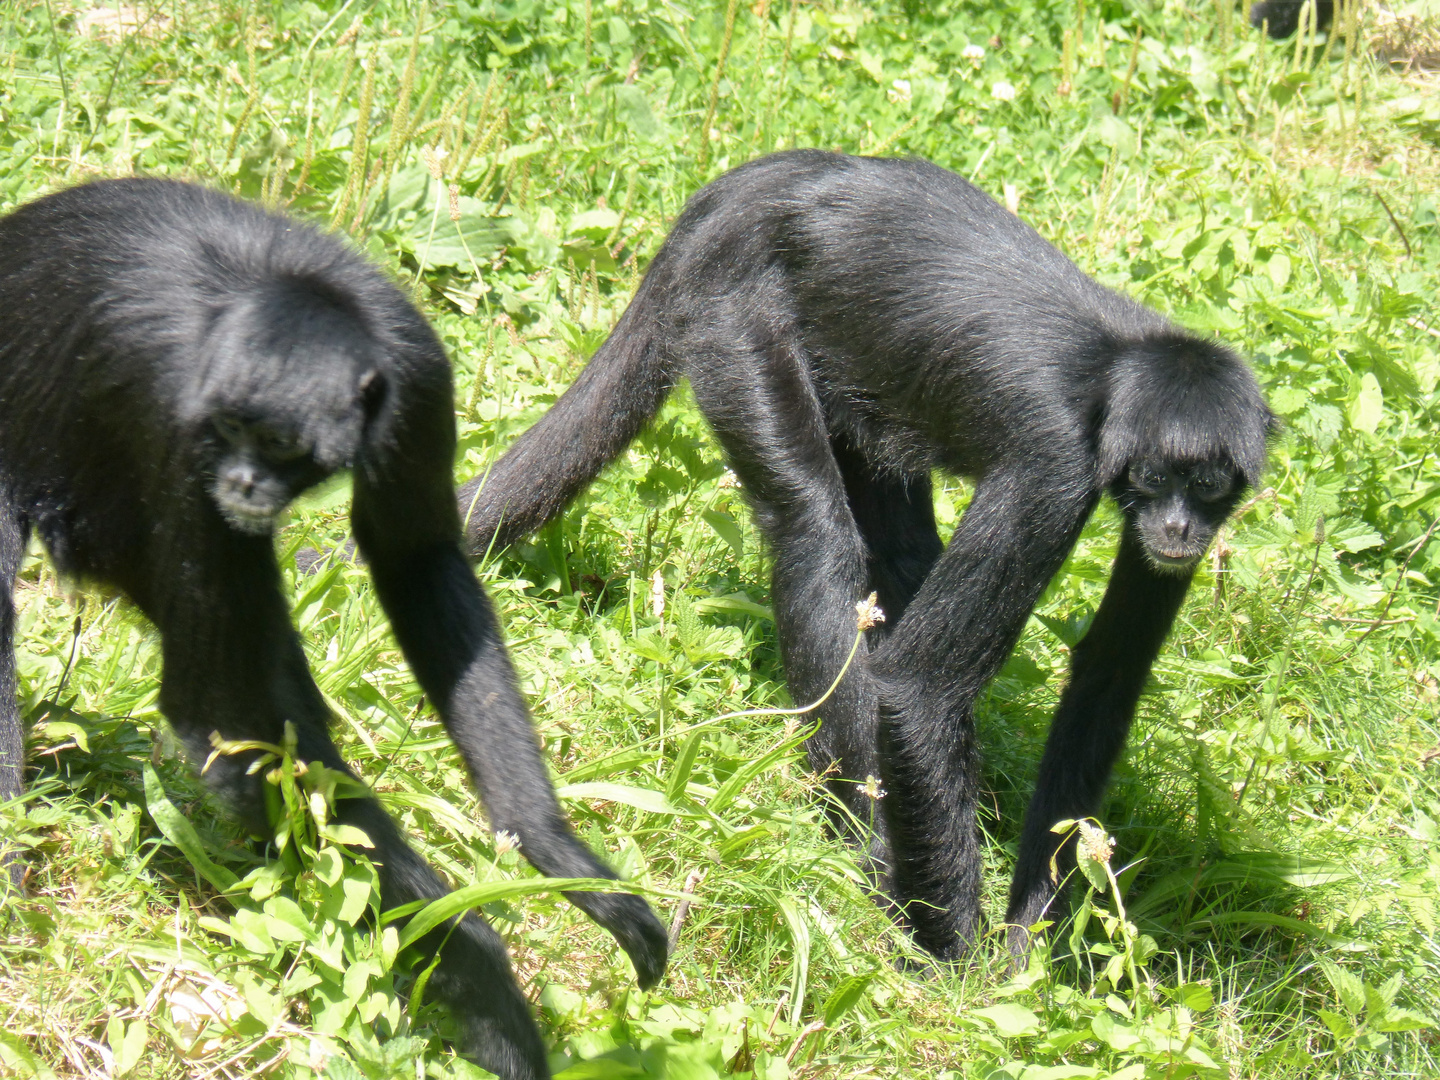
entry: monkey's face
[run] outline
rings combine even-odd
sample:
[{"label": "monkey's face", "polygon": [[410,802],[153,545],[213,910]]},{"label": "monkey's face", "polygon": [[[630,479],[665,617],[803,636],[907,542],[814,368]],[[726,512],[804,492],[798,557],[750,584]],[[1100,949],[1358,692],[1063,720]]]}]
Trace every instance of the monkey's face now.
[{"label": "monkey's face", "polygon": [[1155,568],[1178,573],[1188,572],[1202,558],[1217,530],[1228,515],[1242,486],[1236,470],[1230,464],[1213,462],[1185,463],[1155,460],[1132,463],[1117,495],[1122,508],[1133,522],[1150,561]]},{"label": "monkey's face", "polygon": [[301,492],[356,462],[368,426],[385,394],[385,379],[376,369],[354,361],[345,353],[318,354],[329,363],[245,365],[240,374],[251,376],[248,383],[237,377],[211,395],[202,412],[203,473],[210,495],[227,524],[249,535],[268,535],[281,511]]},{"label": "monkey's face", "polygon": [[316,463],[313,444],[296,428],[283,422],[252,419],[235,413],[220,412],[212,419],[213,439],[217,454],[209,491],[224,519],[239,532],[260,536],[272,531],[276,517],[299,492],[319,481],[329,471]]}]

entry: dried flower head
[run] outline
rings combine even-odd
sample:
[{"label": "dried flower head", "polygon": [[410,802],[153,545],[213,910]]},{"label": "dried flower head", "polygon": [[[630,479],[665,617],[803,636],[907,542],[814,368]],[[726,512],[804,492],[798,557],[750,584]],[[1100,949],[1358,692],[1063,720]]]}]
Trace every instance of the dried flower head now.
[{"label": "dried flower head", "polygon": [[434,179],[441,180],[443,175],[443,162],[448,152],[442,147],[432,147],[428,146],[421,149],[421,156],[427,170]]},{"label": "dried flower head", "polygon": [[1104,830],[1087,820],[1080,820],[1078,824],[1078,859],[1085,861],[1108,865],[1111,857],[1111,852],[1115,845],[1115,840],[1106,834]]},{"label": "dried flower head", "polygon": [[504,829],[496,831],[494,838],[494,848],[497,858],[511,851],[518,851],[520,847],[520,841],[517,835]]},{"label": "dried flower head", "polygon": [[870,629],[876,625],[885,621],[884,611],[878,606],[878,593],[872,592],[867,598],[856,603],[857,621],[857,629],[862,631]]},{"label": "dried flower head", "polygon": [[663,618],[665,607],[665,583],[663,572],[657,568],[652,578],[650,595],[652,615],[657,618]]}]

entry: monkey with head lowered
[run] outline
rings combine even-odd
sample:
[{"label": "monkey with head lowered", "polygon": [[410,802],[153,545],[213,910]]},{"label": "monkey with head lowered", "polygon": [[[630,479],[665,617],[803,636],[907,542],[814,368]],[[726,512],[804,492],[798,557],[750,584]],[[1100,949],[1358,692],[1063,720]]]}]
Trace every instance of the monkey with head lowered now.
[{"label": "monkey with head lowered", "polygon": [[[123,589],[161,632],[163,661],[161,707],[193,759],[205,761],[214,731],[228,740],[281,741],[287,720],[296,727],[298,757],[348,772],[327,731],[328,710],[309,670],[283,596],[272,534],[276,517],[293,497],[337,470],[353,469],[353,530],[402,650],[476,780],[494,827],[516,835],[523,853],[544,873],[562,877],[615,877],[572,833],[558,804],[493,614],[462,550],[451,469],[456,438],[450,368],[433,330],[393,284],[345,245],[311,228],[194,185],[128,178],[94,183],[47,196],[0,219],[0,653],[0,802],[22,790],[22,741],[15,695],[13,582],[31,529],[39,535],[61,572]],[[458,1020],[463,1052],[507,1080],[548,1078],[545,1050],[496,932],[472,913],[432,931],[420,948],[441,957],[429,984]],[[448,892],[373,798],[346,798],[337,805],[338,818],[368,833],[386,909]],[[579,892],[568,897],[620,940],[645,987],[659,979],[666,964],[666,933],[645,902],[635,895]],[[262,776],[246,774],[253,754],[217,757],[205,776],[258,834],[267,830]]]},{"label": "monkey with head lowered", "polygon": [[[610,336],[566,393],[488,472],[460,490],[472,554],[511,542],[551,520],[652,418],[677,380],[686,374],[773,551],[772,599],[785,673],[795,702],[816,701],[840,672],[855,636],[855,603],[874,589],[887,616],[829,701],[808,756],[842,806],[835,825],[863,840],[918,942],[939,958],[960,957],[977,934],[981,866],[975,817],[980,772],[972,712],[977,695],[1003,664],[1047,583],[1060,568],[1102,495],[1114,497],[1125,521],[1109,587],[1085,639],[1076,647],[1024,825],[1007,917],[1015,950],[1058,892],[1048,868],[1061,840],[1049,830],[1059,820],[1096,814],[1151,666],[1212,536],[1263,468],[1272,419],[1249,368],[1232,352],[1095,283],[1028,226],[957,175],[929,163],[797,151],[772,155],[726,174],[692,197]],[[933,517],[931,471],[936,468],[975,479],[973,499],[943,549]],[[864,788],[873,775],[885,789],[874,831],[853,828],[876,817]]]}]

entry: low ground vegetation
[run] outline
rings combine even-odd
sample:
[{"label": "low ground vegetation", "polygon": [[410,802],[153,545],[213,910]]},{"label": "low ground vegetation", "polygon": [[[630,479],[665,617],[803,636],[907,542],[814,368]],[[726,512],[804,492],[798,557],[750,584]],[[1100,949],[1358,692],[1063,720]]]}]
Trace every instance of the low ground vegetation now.
[{"label": "low ground vegetation", "polygon": [[[868,896],[849,853],[824,835],[818,789],[801,766],[806,717],[728,715],[790,705],[778,670],[762,549],[732,480],[684,394],[558,525],[482,564],[576,827],[674,920],[677,945],[667,983],[641,995],[621,955],[486,827],[458,760],[399,657],[362,569],[339,565],[293,580],[294,611],[348,757],[436,864],[506,933],[565,1080],[635,1077],[1390,1077],[1440,1074],[1440,589],[1439,314],[1440,97],[1428,71],[1440,36],[1426,5],[1367,6],[1327,39],[1267,43],[1224,3],[717,3],[615,0],[88,5],[20,2],[0,11],[0,210],[86,177],[138,172],[195,178],[334,224],[414,290],[453,353],[462,441],[457,477],[475,475],[553,400],[607,333],[685,198],[724,169],[781,146],[924,156],[974,179],[1102,280],[1248,351],[1283,427],[1270,476],[1217,545],[1161,659],[1104,812],[1074,909],[1055,929],[1056,953],[1008,977],[997,933],[959,970],[926,969]],[[467,1076],[393,926],[369,930],[373,872],[335,843],[323,776],[297,775],[282,746],[269,765],[285,815],[265,853],[238,834],[176,757],[158,708],[157,638],[125,603],[61,583],[37,550],[20,582],[20,673],[33,762],[29,797],[0,811],[0,839],[31,861],[29,896],[0,900],[0,1070],[35,1076]],[[987,908],[998,915],[1047,721],[1114,554],[1115,514],[1102,510],[1055,582],[979,712],[987,758]],[[337,482],[302,499],[278,541],[282,554],[344,538],[347,487]],[[964,511],[966,486],[949,481],[936,496],[942,526]]]}]

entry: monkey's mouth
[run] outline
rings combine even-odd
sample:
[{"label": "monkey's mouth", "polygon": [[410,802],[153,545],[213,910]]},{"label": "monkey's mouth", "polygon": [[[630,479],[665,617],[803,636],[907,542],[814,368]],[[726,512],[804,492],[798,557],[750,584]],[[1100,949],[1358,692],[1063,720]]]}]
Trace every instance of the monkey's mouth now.
[{"label": "monkey's mouth", "polygon": [[262,502],[254,502],[235,497],[226,497],[218,491],[215,496],[215,502],[227,524],[238,531],[247,535],[266,535],[273,530],[279,508],[268,501]]},{"label": "monkey's mouth", "polygon": [[243,533],[250,535],[265,535],[273,529],[275,513],[242,504],[230,504],[221,506],[222,513],[228,524]]},{"label": "monkey's mouth", "polygon": [[1182,547],[1175,548],[1150,548],[1147,552],[1151,561],[1158,569],[1187,570],[1193,567],[1203,555],[1203,551],[1192,551]]}]

